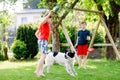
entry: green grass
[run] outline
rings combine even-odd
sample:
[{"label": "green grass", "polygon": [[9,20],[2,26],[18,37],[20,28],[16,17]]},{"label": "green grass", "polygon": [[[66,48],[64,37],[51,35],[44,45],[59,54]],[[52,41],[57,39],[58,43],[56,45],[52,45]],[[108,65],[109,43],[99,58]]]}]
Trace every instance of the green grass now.
[{"label": "green grass", "polygon": [[51,67],[50,72],[51,73],[45,73],[46,76],[43,78],[36,77],[35,73],[34,75],[34,71],[35,69],[37,64],[37,60],[23,61],[9,62],[11,61],[1,61],[0,64],[0,80],[120,80],[120,62],[118,61],[113,61],[102,59],[95,59],[93,60],[89,59],[88,61],[87,68],[85,71],[83,68],[79,69],[77,69],[77,64],[75,64],[75,69],[78,74],[78,76],[74,77],[69,76],[65,70],[65,68],[63,66],[55,65]]}]

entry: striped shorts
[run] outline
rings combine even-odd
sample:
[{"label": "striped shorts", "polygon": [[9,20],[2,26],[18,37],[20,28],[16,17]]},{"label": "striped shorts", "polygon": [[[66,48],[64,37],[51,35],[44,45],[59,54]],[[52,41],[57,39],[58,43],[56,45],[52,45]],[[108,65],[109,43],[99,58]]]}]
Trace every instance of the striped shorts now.
[{"label": "striped shorts", "polygon": [[46,40],[38,40],[38,45],[40,52],[41,53],[48,54],[48,41]]}]

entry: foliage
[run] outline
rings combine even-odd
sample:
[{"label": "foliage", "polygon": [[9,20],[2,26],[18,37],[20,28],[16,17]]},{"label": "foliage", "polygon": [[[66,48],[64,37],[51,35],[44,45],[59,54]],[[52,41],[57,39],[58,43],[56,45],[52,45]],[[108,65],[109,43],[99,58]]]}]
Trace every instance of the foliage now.
[{"label": "foliage", "polygon": [[10,3],[14,3],[19,0],[0,0],[0,2],[7,1],[12,2]]},{"label": "foliage", "polygon": [[5,59],[4,56],[2,48],[2,42],[0,40],[0,60],[4,60]]},{"label": "foliage", "polygon": [[27,3],[24,3],[24,8],[28,8],[29,7],[33,9],[38,9],[38,5],[40,1],[41,0],[27,0]]},{"label": "foliage", "polygon": [[37,25],[29,24],[22,24],[24,25],[20,25],[17,31],[16,38],[16,40],[20,40],[24,42],[25,42],[27,48],[27,52],[25,56],[25,58],[34,58],[34,55],[35,57],[38,52],[37,38],[35,37],[35,33],[37,29]]},{"label": "foliage", "polygon": [[12,18],[11,14],[8,13],[8,11],[1,11],[0,14],[0,24],[2,27],[6,27],[10,25],[11,25],[12,21],[11,18]]},{"label": "foliage", "polygon": [[1,28],[0,29],[2,34],[4,34],[0,36],[4,42],[5,40],[6,42],[6,33],[5,35],[6,31],[5,32],[6,28],[6,27],[10,26],[12,23],[12,19],[10,18],[12,18],[11,14],[7,13],[9,12],[5,10],[6,11],[1,11],[0,14],[0,24]]},{"label": "foliage", "polygon": [[[105,36],[106,34],[103,26],[100,25],[98,29],[94,40],[94,44],[101,43],[105,43]],[[95,25],[94,27],[95,23],[94,25],[91,23],[89,25],[88,23],[88,28],[86,29],[90,30],[90,35],[92,40],[92,34],[93,36],[95,29]],[[89,42],[90,44],[91,39]],[[97,46],[96,48],[98,48]]]},{"label": "foliage", "polygon": [[13,53],[15,58],[18,59],[25,58],[25,57],[27,54],[27,49],[26,45],[23,41],[17,40],[15,40],[14,43],[12,43],[11,49]]},{"label": "foliage", "polygon": [[[77,32],[75,28],[76,27],[71,26],[67,26],[66,28],[69,36],[74,46],[76,42],[76,32]],[[67,39],[66,39],[65,35],[64,35],[61,27],[59,27],[60,40],[60,43],[67,43]],[[63,52],[69,47],[65,47],[61,46],[60,51]]]}]

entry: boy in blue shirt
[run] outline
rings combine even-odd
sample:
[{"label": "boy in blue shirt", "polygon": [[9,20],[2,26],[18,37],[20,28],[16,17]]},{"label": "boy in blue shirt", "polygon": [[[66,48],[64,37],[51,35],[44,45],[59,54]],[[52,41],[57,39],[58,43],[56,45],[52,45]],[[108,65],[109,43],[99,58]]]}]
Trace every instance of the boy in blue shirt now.
[{"label": "boy in blue shirt", "polygon": [[79,68],[80,68],[82,64],[82,60],[83,58],[84,69],[86,69],[87,58],[88,48],[88,40],[90,40],[90,31],[86,29],[87,23],[86,22],[82,22],[80,25],[82,29],[78,31],[78,36],[76,45],[77,47],[77,54],[79,57],[79,61],[80,59],[79,63],[80,61],[78,69]]}]

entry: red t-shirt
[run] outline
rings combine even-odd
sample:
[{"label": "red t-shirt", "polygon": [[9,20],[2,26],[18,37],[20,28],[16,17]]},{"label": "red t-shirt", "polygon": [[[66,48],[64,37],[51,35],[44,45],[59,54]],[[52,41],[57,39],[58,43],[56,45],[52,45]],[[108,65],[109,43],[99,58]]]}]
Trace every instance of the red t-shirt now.
[{"label": "red t-shirt", "polygon": [[38,39],[41,40],[47,40],[48,41],[50,34],[50,25],[47,21],[46,23],[41,23],[39,28],[39,32],[40,34]]}]

